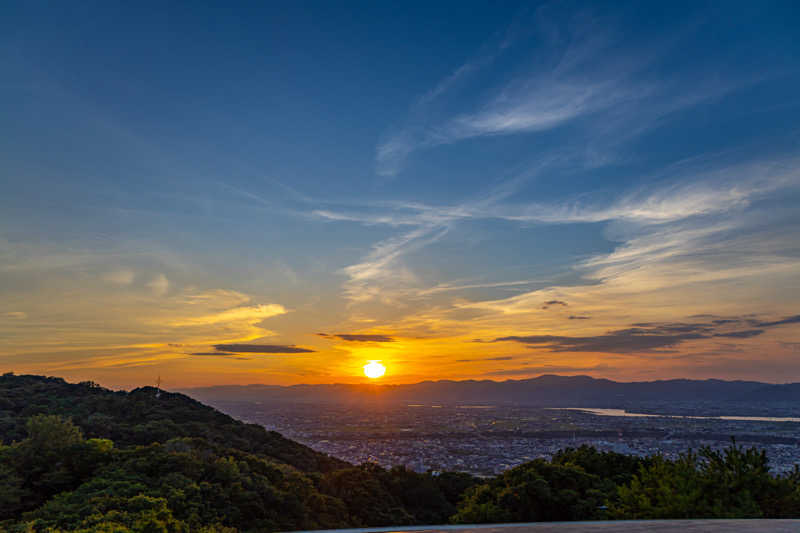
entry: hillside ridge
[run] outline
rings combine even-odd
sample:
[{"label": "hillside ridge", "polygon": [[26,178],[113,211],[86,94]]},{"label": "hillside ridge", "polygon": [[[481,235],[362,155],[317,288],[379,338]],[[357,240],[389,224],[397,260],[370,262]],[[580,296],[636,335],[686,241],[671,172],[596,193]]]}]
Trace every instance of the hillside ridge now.
[{"label": "hillside ridge", "polygon": [[499,381],[489,380],[428,380],[411,384],[302,384],[285,386],[273,385],[230,385],[179,389],[184,393],[205,401],[238,401],[347,402],[381,401],[385,402],[490,403],[556,407],[612,407],[627,402],[664,401],[679,398],[683,401],[728,402],[785,402],[800,401],[800,383],[773,384],[754,381],[709,379],[703,380],[678,379],[632,382],[622,382],[582,375],[568,376],[546,374],[535,378]]}]

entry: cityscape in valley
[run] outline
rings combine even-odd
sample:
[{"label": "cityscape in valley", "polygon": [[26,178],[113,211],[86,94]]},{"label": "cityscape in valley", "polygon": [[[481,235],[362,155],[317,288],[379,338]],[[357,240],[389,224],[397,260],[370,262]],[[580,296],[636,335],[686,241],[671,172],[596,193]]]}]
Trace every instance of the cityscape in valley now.
[{"label": "cityscape in valley", "polygon": [[[734,442],[765,449],[775,472],[790,472],[800,460],[800,405],[791,397],[792,385],[779,386],[750,382],[689,382],[624,384],[581,377],[544,376],[533,380],[481,384],[494,390],[483,398],[492,402],[479,404],[461,402],[455,382],[425,384],[423,393],[415,385],[377,392],[353,387],[274,388],[270,387],[210,387],[186,392],[243,421],[259,424],[318,450],[354,464],[374,462],[388,468],[401,465],[419,471],[459,471],[481,476],[497,475],[510,468],[538,458],[550,459],[559,450],[586,444],[602,450],[645,457],[658,454],[674,460],[688,450],[706,446],[720,450]],[[602,398],[595,389],[608,393],[610,388],[637,388],[636,395]],[[700,398],[694,402],[684,394],[678,401],[676,389],[692,388]],[[506,400],[511,393],[518,394],[521,387],[529,388],[529,400],[516,397],[517,403]],[[741,401],[744,391],[758,391],[762,399]],[[417,393],[426,402],[410,403]]]}]

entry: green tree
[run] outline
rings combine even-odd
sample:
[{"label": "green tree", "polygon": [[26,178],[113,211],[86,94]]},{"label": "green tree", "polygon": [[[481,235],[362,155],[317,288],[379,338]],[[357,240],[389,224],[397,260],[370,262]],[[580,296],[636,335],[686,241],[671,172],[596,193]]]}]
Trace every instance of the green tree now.
[{"label": "green tree", "polygon": [[695,453],[688,451],[673,462],[656,455],[648,466],[643,466],[630,483],[619,487],[619,499],[610,504],[610,516],[627,519],[710,518],[744,518],[800,516],[800,472],[781,477],[771,476],[765,452],[753,448],[745,449],[733,443],[723,451],[716,451],[706,447]]},{"label": "green tree", "polygon": [[353,523],[359,526],[375,526],[404,525],[414,523],[413,517],[404,509],[401,503],[384,485],[381,479],[385,473],[381,467],[370,463],[366,463],[361,466],[339,470],[326,474],[321,482],[320,486],[325,493],[340,499],[344,502]]},{"label": "green tree", "polygon": [[458,523],[550,521],[559,520],[586,520],[600,517],[599,509],[605,498],[602,479],[585,471],[581,466],[554,464],[538,459],[507,471],[491,481],[468,489],[452,521]]}]

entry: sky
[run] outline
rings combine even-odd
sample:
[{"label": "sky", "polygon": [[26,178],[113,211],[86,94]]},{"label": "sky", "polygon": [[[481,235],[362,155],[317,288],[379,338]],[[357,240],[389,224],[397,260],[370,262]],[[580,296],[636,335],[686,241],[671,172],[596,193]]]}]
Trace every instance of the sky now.
[{"label": "sky", "polygon": [[795,2],[78,2],[31,1],[0,5],[0,371],[52,375],[123,389],[154,384],[159,375],[166,388],[224,384],[364,383],[363,365],[375,359],[387,367],[382,383],[407,383],[432,379],[520,379],[551,373],[633,380],[716,378],[800,382],[800,11]]}]

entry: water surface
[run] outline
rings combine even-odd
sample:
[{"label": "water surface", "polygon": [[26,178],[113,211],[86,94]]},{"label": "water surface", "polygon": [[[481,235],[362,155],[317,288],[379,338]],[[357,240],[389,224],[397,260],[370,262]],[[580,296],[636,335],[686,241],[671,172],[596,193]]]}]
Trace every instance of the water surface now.
[{"label": "water surface", "polygon": [[625,417],[648,417],[696,419],[742,421],[779,422],[800,422],[800,418],[792,417],[770,417],[748,416],[703,416],[681,415],[650,414],[629,412],[623,409],[595,408],[554,408],[552,409],[581,411],[600,416]]}]

